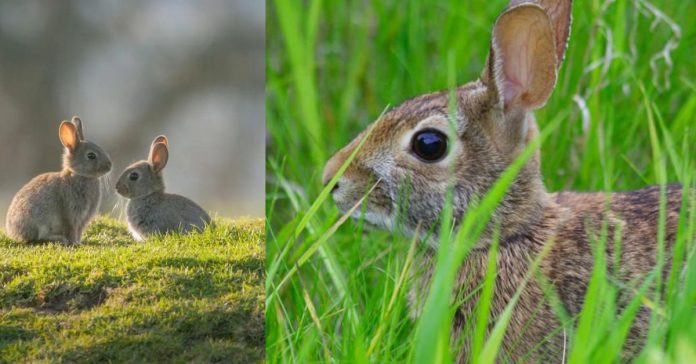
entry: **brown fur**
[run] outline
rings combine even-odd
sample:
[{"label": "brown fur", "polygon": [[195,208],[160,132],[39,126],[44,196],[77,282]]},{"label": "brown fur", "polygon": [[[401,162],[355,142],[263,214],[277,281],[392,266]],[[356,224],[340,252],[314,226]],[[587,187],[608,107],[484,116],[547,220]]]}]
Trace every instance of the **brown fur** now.
[{"label": "brown fur", "polygon": [[[460,222],[469,207],[485,194],[537,133],[537,127],[531,111],[543,105],[555,84],[556,72],[564,53],[570,22],[570,0],[540,0],[541,6],[514,0],[496,23],[489,60],[480,79],[460,87],[456,92],[457,114],[453,132],[448,121],[448,94],[444,92],[423,95],[407,101],[389,111],[374,125],[371,133],[332,191],[335,202],[342,211],[348,211],[376,183],[375,189],[368,195],[365,220],[389,230],[402,223],[412,234],[420,227],[436,231],[427,243],[438,249],[438,222],[446,197],[447,185],[454,180],[454,222]],[[553,244],[541,262],[540,272],[572,318],[580,312],[594,263],[593,247],[605,224],[607,233],[606,258],[609,274],[624,286],[618,305],[625,305],[632,296],[631,292],[656,265],[659,189],[655,187],[627,193],[547,193],[540,172],[540,159],[537,152],[525,165],[493,214],[491,222],[473,251],[463,263],[457,281],[458,293],[465,296],[472,292],[472,299],[463,303],[454,319],[453,343],[467,325],[471,325],[478,296],[476,292],[485,274],[492,226],[500,226],[500,248],[497,264],[498,272],[491,309],[493,320],[500,315],[527,275],[530,263],[538,256],[545,244]],[[515,308],[502,345],[505,358],[515,361],[559,361],[563,354],[564,334],[539,280],[535,275],[529,282]],[[408,139],[427,126],[450,135],[450,153],[442,162],[426,163],[413,156]],[[679,213],[682,190],[678,185],[667,188],[666,253],[673,244]],[[632,356],[646,335],[649,311],[642,307],[629,334],[625,355]],[[328,161],[324,174],[324,184],[328,183],[366,135],[365,131]],[[418,266],[426,268],[416,278],[419,292],[425,292],[434,268],[432,249]],[[614,255],[614,235],[621,231],[621,257]],[[469,360],[469,343],[465,341],[457,362]],[[417,316],[419,308],[414,295],[413,311]],[[619,272],[613,269],[615,259],[619,261]],[[667,252],[665,270],[669,268],[670,257]],[[515,63],[523,58],[531,62]]]},{"label": "brown fur", "polygon": [[[497,263],[499,278],[496,282],[491,308],[491,317],[498,317],[523,282],[531,261],[539,255],[545,244],[552,244],[551,249],[541,262],[540,271],[552,285],[566,312],[573,318],[579,314],[594,265],[593,245],[598,241],[604,223],[607,227],[605,251],[608,271],[611,276],[630,287],[623,290],[618,304],[625,305],[632,297],[630,288],[637,289],[643,279],[656,265],[657,234],[659,203],[659,188],[651,187],[642,190],[616,194],[566,192],[550,194],[551,202],[542,218],[524,233],[511,236],[500,242]],[[538,281],[532,278],[518,302],[502,345],[503,352],[510,360],[557,361],[563,354],[564,338],[557,319]],[[488,259],[488,249],[475,249],[464,262],[457,281],[463,296],[470,294],[483,283]],[[669,186],[667,191],[666,237],[664,275],[668,272],[671,262],[669,253],[678,223],[682,189],[678,186]],[[644,306],[639,312],[631,329],[625,355],[632,356],[641,345],[642,339],[646,336],[650,312]],[[455,318],[455,335],[473,322],[472,312],[476,309],[478,294],[473,292],[473,298],[464,302]],[[620,258],[614,254],[614,230],[621,225],[622,237]],[[458,362],[468,362],[466,341],[465,348],[459,354]],[[613,272],[613,262],[618,258],[620,271]],[[420,285],[426,285],[431,276],[426,275]],[[432,260],[434,252],[430,252],[425,259]]]},{"label": "brown fur", "polygon": [[9,206],[6,219],[6,229],[8,236],[18,241],[27,242],[53,241],[69,244],[79,244],[84,231],[97,212],[101,199],[99,178],[111,171],[112,163],[107,153],[94,143],[84,140],[84,136],[81,119],[76,116],[70,121],[63,121],[59,128],[59,137],[65,149],[63,156],[63,168],[62,172],[44,173],[34,178],[16,193]]}]

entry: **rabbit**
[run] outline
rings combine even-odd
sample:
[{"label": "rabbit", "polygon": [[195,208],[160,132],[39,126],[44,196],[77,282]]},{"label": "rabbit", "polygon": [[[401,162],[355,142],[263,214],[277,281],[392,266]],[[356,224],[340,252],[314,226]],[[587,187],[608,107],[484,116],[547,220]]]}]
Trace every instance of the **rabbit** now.
[{"label": "rabbit", "polygon": [[59,128],[59,139],[64,147],[62,172],[46,173],[35,177],[14,196],[9,207],[6,219],[6,231],[8,236],[17,241],[28,242],[54,241],[66,244],[80,244],[84,230],[97,213],[101,200],[101,195],[99,179],[111,171],[112,163],[106,152],[95,144],[84,139],[82,121],[78,116],[74,116],[71,121],[63,121]]},{"label": "rabbit", "polygon": [[168,161],[168,149],[169,143],[166,136],[158,136],[152,143],[148,160],[139,161],[126,168],[118,180],[116,187],[117,192],[122,196],[129,199],[127,207],[127,217],[129,229],[135,240],[144,241],[147,236],[154,234],[165,234],[171,232],[180,232],[187,233],[194,230],[201,231],[211,222],[210,216],[196,203],[182,196],[165,193],[165,187],[162,172]]},{"label": "rabbit", "polygon": [[[571,0],[512,1],[497,19],[493,28],[490,50],[481,77],[456,89],[456,117],[453,128],[448,118],[448,91],[438,92],[415,97],[387,111],[371,128],[371,133],[363,132],[328,160],[322,176],[324,186],[329,183],[366,135],[367,139],[330,191],[335,203],[344,214],[351,209],[374,186],[365,199],[365,212],[352,213],[377,227],[393,231],[398,225],[414,236],[417,231],[435,231],[426,242],[421,272],[415,273],[410,305],[413,317],[417,317],[422,299],[415,293],[425,291],[432,276],[438,244],[438,220],[443,209],[449,183],[454,179],[453,206],[455,223],[461,221],[469,205],[482,198],[504,171],[539,132],[532,112],[545,104],[553,91],[568,42],[571,19]],[[593,268],[592,244],[604,222],[608,222],[607,262],[620,258],[620,272],[611,272],[617,280],[631,287],[655,267],[660,193],[659,186],[623,193],[550,193],[545,189],[540,171],[540,157],[538,151],[526,163],[494,212],[492,219],[459,270],[454,294],[471,295],[456,311],[451,341],[457,343],[464,328],[476,321],[473,315],[487,266],[488,252],[494,230],[499,234],[498,275],[491,306],[491,317],[499,317],[529,272],[529,265],[547,243],[551,245],[549,253],[541,258],[540,271],[553,288],[570,318],[580,312]],[[516,304],[501,346],[502,358],[516,362],[561,362],[567,340],[538,278],[533,275]],[[679,217],[682,194],[691,191],[676,185],[666,187],[666,250],[672,246]],[[638,312],[623,354],[627,359],[636,354],[646,336],[650,314],[645,306]],[[456,354],[457,363],[470,362],[470,342],[464,337],[462,348]],[[619,228],[622,234],[620,257],[614,254],[614,233]],[[632,296],[628,289],[620,301],[624,306]],[[407,208],[399,209],[398,201],[405,201]],[[670,265],[669,253],[666,260],[664,274]],[[408,195],[404,197],[404,182],[408,184]]]}]

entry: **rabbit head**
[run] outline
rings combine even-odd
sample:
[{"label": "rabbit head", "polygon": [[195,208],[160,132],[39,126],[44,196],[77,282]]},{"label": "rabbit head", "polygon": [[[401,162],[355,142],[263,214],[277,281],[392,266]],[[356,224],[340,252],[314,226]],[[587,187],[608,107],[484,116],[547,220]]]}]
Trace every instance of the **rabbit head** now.
[{"label": "rabbit head", "polygon": [[[501,174],[537,134],[537,127],[531,112],[544,105],[554,88],[569,34],[571,0],[525,2],[513,1],[495,22],[488,59],[479,79],[459,87],[456,91],[456,120],[449,121],[448,92],[433,93],[413,98],[386,112],[372,127],[371,133],[364,132],[330,159],[324,169],[323,182],[328,183],[366,135],[366,140],[332,190],[332,196],[340,210],[347,212],[373,187],[366,199],[365,219],[372,224],[391,230],[398,222],[413,233],[420,224],[422,231],[436,226],[445,202],[448,185],[453,184],[454,219],[461,219],[470,204],[483,196]],[[546,203],[546,192],[541,180],[538,155],[528,161],[493,216],[501,226],[501,234],[518,234],[531,219],[538,218]],[[363,214],[357,209],[354,217]]]},{"label": "rabbit head", "polygon": [[164,136],[158,136],[151,144],[148,160],[139,161],[126,168],[118,180],[116,187],[117,192],[124,197],[129,198],[137,198],[147,196],[156,192],[164,192],[165,187],[162,172],[166,165],[168,160],[168,139]]},{"label": "rabbit head", "polygon": [[106,152],[101,148],[95,144],[84,139],[82,122],[79,117],[74,116],[71,121],[63,121],[59,128],[59,139],[64,147],[63,162],[63,169],[74,174],[86,177],[95,178],[101,177],[111,171],[112,163]]}]

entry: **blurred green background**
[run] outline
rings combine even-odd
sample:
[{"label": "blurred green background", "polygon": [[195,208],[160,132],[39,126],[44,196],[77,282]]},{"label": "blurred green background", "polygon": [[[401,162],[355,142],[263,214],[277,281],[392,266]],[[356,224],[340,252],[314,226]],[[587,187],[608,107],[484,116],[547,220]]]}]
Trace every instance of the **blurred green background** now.
[{"label": "blurred green background", "polygon": [[[170,161],[164,173],[169,192],[183,194],[222,216],[263,216],[264,180],[264,41],[265,3],[240,0],[183,1],[179,0],[111,1],[64,0],[52,1],[27,0],[23,1],[0,1],[0,167],[0,214],[3,220],[12,195],[38,173],[59,170],[61,149],[57,134],[59,122],[76,114],[83,118],[86,136],[110,153],[115,166],[110,178],[113,186],[121,171],[131,162],[146,158],[150,142],[159,134],[167,134],[170,140]],[[102,211],[120,215],[122,204],[111,190],[102,204]]]}]

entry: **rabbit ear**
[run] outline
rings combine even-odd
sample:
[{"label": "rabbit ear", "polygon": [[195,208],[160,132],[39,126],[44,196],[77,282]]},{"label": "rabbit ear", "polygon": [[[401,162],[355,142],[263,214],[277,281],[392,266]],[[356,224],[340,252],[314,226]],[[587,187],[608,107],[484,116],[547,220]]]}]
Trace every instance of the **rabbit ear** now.
[{"label": "rabbit ear", "polygon": [[[571,12],[572,6],[572,0],[533,0],[533,2],[541,6],[546,11],[550,18],[554,32],[557,65],[556,63],[557,70],[559,68],[564,58],[570,34],[570,28],[572,20],[572,16]],[[530,0],[511,0],[509,6],[511,7],[530,2]]]},{"label": "rabbit ear", "polygon": [[85,140],[84,135],[83,129],[82,122],[79,116],[73,116],[71,122],[75,125],[77,129],[77,133],[80,140]]},{"label": "rabbit ear", "polygon": [[80,141],[78,133],[77,126],[71,122],[63,121],[59,128],[59,137],[61,141],[62,145],[70,151],[74,151],[77,146],[79,145]]},{"label": "rabbit ear", "polygon": [[161,143],[166,144],[164,145],[168,146],[168,139],[166,136],[162,135],[156,137],[153,142],[152,141],[151,147],[154,147],[156,144]]},{"label": "rabbit ear", "polygon": [[518,110],[529,111],[543,106],[555,86],[557,69],[556,44],[551,19],[544,9],[538,5],[531,3],[526,3],[510,8],[500,15],[494,27],[491,48],[487,68],[481,80],[489,87],[496,99],[502,102],[505,111]]},{"label": "rabbit ear", "polygon": [[[149,155],[149,159],[152,164],[155,164],[151,161],[153,161],[155,154],[155,150],[159,144],[163,144],[166,148],[167,149],[166,151],[168,155],[168,140],[166,136],[162,135],[161,135],[157,137],[156,137],[152,143],[151,146]],[[165,163],[166,165],[166,161],[165,159]],[[164,168],[164,166],[161,167]]]},{"label": "rabbit ear", "polygon": [[149,158],[149,162],[153,167],[155,172],[159,173],[164,169],[167,163],[168,159],[168,149],[167,144],[163,143],[158,143],[152,146]]}]

